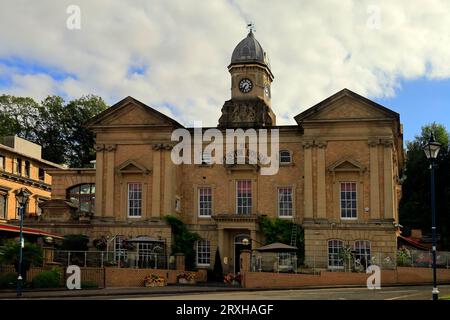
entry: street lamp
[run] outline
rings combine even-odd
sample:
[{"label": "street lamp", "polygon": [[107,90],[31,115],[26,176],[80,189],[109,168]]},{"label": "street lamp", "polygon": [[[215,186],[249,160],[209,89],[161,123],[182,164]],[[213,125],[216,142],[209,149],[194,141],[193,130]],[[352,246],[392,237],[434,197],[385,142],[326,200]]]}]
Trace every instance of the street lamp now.
[{"label": "street lamp", "polygon": [[435,134],[431,133],[430,138],[427,144],[425,144],[424,149],[427,158],[430,162],[431,178],[431,199],[432,221],[432,247],[433,269],[433,287],[432,294],[433,300],[438,300],[438,296],[439,292],[437,287],[436,272],[436,230],[435,195],[435,191],[434,172],[436,165],[436,159],[440,150],[441,144],[435,141],[434,135]]},{"label": "street lamp", "polygon": [[20,234],[19,257],[18,271],[17,286],[17,298],[22,296],[22,266],[24,242],[23,235],[23,227],[24,213],[27,202],[30,195],[27,190],[22,188],[16,194],[16,199],[19,205],[20,223]]}]

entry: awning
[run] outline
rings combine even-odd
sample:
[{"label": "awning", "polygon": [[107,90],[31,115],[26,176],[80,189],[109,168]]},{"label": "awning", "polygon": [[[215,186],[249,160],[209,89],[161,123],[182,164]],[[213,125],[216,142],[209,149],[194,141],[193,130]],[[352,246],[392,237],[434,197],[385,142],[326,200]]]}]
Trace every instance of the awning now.
[{"label": "awning", "polygon": [[[63,237],[58,235],[54,234],[38,229],[26,227],[23,227],[23,232],[24,234],[28,234],[40,236],[47,236],[58,239],[63,239]],[[0,224],[0,232],[7,232],[20,233],[20,227],[15,225],[4,224]]]},{"label": "awning", "polygon": [[293,252],[298,250],[298,248],[296,247],[276,242],[278,243],[273,243],[268,245],[257,248],[256,250],[262,252]]}]

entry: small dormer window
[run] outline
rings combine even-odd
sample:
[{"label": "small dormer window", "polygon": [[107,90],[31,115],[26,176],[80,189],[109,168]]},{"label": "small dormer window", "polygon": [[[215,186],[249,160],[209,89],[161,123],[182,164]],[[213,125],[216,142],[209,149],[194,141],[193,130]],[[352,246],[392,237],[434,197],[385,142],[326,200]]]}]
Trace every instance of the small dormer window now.
[{"label": "small dormer window", "polygon": [[280,153],[280,164],[290,164],[292,162],[291,155],[290,151],[286,150],[281,150]]}]

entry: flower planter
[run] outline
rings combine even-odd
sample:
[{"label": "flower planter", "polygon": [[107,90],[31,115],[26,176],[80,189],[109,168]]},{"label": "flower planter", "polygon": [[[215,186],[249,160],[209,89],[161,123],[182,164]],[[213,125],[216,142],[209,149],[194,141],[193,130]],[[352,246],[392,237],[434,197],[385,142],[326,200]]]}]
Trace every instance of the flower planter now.
[{"label": "flower planter", "polygon": [[145,287],[160,287],[165,286],[165,282],[146,282],[144,283]]},{"label": "flower planter", "polygon": [[196,282],[196,280],[195,279],[189,280],[188,280],[184,278],[179,278],[178,281],[179,284],[195,284]]}]

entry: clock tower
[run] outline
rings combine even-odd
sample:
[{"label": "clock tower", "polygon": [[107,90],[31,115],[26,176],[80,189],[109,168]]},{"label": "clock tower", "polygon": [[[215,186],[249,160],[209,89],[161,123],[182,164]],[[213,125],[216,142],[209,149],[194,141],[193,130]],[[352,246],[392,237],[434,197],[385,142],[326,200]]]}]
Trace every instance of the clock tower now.
[{"label": "clock tower", "polygon": [[233,51],[230,65],[227,67],[231,75],[231,99],[225,102],[222,111],[222,115],[219,120],[219,127],[231,128],[242,127],[268,127],[276,125],[276,118],[271,108],[271,84],[274,78],[271,70],[267,55],[260,44],[256,39],[251,28],[247,37],[240,42]]}]

